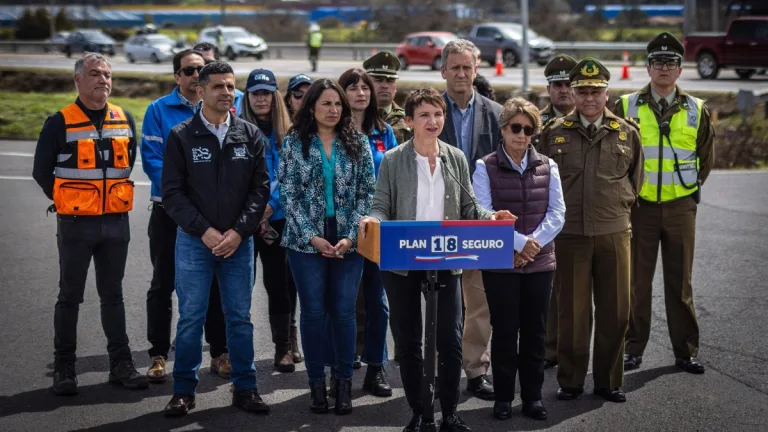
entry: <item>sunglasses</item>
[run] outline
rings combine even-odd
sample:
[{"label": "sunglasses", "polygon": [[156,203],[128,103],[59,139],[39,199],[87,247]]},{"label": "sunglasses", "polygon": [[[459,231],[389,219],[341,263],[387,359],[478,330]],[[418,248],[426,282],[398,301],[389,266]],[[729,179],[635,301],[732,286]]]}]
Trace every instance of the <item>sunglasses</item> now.
[{"label": "sunglasses", "polygon": [[306,92],[300,91],[294,91],[293,90],[292,95],[295,99],[300,100],[304,97],[305,93]]},{"label": "sunglasses", "polygon": [[515,124],[509,124],[508,126],[511,131],[513,134],[517,134],[521,132],[522,131],[524,132],[525,136],[533,136],[535,131],[534,127],[528,126],[524,126],[518,123],[513,123]]},{"label": "sunglasses", "polygon": [[193,76],[195,72],[201,73],[200,72],[204,66],[185,66],[187,67],[180,68],[176,73],[177,74],[181,74],[182,72],[185,76],[189,77]]},{"label": "sunglasses", "polygon": [[659,60],[654,60],[650,63],[654,70],[660,70],[666,65],[667,69],[671,71],[677,69],[680,63],[676,60],[669,60],[665,61]]}]

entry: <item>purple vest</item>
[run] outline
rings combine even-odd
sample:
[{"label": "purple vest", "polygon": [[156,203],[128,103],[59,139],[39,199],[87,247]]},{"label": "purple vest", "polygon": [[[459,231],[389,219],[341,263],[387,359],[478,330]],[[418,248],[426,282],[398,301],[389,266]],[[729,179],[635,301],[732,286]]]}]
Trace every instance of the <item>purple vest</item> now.
[{"label": "purple vest", "polygon": [[[527,156],[527,167],[522,175],[512,167],[501,144],[496,151],[482,158],[486,166],[490,184],[492,203],[494,210],[507,210],[518,217],[514,229],[521,234],[528,235],[532,234],[545,218],[549,202],[549,195],[550,173],[549,160],[546,156],[538,154],[533,147],[529,146]],[[556,270],[554,241],[544,245],[534,261],[521,269],[514,269],[514,273],[530,273]]]}]

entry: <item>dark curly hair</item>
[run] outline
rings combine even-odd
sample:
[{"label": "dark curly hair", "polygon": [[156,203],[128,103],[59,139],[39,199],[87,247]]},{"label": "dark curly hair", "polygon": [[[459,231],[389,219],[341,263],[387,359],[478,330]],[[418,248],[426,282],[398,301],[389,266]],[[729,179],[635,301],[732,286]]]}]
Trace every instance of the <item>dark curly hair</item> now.
[{"label": "dark curly hair", "polygon": [[367,135],[373,134],[374,129],[383,132],[386,127],[384,121],[379,117],[377,101],[374,89],[373,81],[365,70],[358,68],[354,68],[348,70],[341,75],[338,81],[339,86],[346,92],[347,87],[358,84],[361,80],[370,90],[370,98],[369,103],[364,112],[364,118],[362,124],[362,132]]},{"label": "dark curly hair", "polygon": [[478,93],[483,96],[495,102],[495,94],[493,89],[490,83],[487,78],[479,74],[478,74],[474,80],[473,84]]},{"label": "dark curly hair", "polygon": [[334,80],[323,78],[313,82],[304,97],[301,106],[294,117],[294,122],[290,132],[296,132],[302,144],[302,150],[304,157],[308,157],[313,135],[318,132],[317,122],[314,116],[314,107],[324,91],[329,90],[335,90],[339,96],[342,107],[340,119],[335,128],[338,138],[342,143],[346,152],[351,158],[356,160],[360,158],[362,154],[361,144],[356,137],[357,133],[352,123],[351,111],[344,92]]}]

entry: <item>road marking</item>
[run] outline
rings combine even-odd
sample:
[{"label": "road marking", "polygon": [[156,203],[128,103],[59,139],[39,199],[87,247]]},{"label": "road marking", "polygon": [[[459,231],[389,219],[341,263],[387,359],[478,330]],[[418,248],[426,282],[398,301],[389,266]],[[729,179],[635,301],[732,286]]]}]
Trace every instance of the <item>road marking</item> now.
[{"label": "road marking", "polygon": [[[22,152],[4,151],[0,151],[0,156],[24,157],[33,158],[34,158],[34,153]],[[142,164],[141,160],[137,158],[135,162],[135,165],[142,165]]]},{"label": "road marking", "polygon": [[[34,178],[30,176],[12,176],[0,175],[0,180],[26,180],[24,181],[34,180]],[[134,185],[137,186],[150,186],[151,184],[150,182],[146,181],[134,181]]]}]

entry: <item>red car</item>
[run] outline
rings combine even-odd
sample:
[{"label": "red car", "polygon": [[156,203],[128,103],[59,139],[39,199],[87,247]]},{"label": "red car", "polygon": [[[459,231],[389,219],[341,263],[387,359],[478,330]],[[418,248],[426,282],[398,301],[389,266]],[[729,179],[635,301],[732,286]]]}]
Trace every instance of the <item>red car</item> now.
[{"label": "red car", "polygon": [[396,47],[396,54],[398,55],[401,65],[401,69],[405,70],[412,65],[425,65],[430,66],[434,70],[439,70],[442,62],[441,57],[443,47],[450,41],[458,38],[455,34],[448,32],[420,32],[407,35],[405,41],[400,44]]}]

